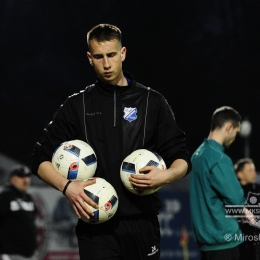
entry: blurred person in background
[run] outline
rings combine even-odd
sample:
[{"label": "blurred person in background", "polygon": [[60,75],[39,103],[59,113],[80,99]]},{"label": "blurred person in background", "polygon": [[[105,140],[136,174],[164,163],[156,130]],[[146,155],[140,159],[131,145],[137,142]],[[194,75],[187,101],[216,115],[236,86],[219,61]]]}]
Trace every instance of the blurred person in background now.
[{"label": "blurred person in background", "polygon": [[[201,260],[240,260],[239,244],[243,243],[236,238],[243,234],[236,218],[231,217],[227,217],[226,206],[241,206],[245,205],[245,200],[243,191],[235,175],[232,161],[230,157],[225,153],[225,149],[229,147],[234,141],[240,129],[242,119],[239,113],[231,107],[224,106],[215,110],[212,116],[209,135],[192,155],[192,169],[190,175],[190,201],[192,225],[195,238],[201,253]],[[243,213],[248,214],[247,209],[243,209]],[[250,215],[250,221],[253,221],[253,216]]]},{"label": "blurred person in background", "polygon": [[[250,192],[255,194],[260,194],[260,184],[257,183],[257,174],[254,162],[251,158],[242,158],[237,161],[234,165],[235,172],[238,179],[244,192],[244,196],[247,200]],[[255,241],[250,239],[244,239],[244,242],[240,246],[240,260],[255,260],[260,259],[259,241]],[[251,237],[256,235],[258,238],[260,233],[260,228],[252,226],[243,220],[239,222],[243,233],[246,238],[249,236]]]},{"label": "blurred person in background", "polygon": [[0,194],[0,260],[27,260],[36,259],[34,253],[36,252],[37,244],[37,231],[35,223],[36,213],[36,208],[32,196],[27,191],[30,185],[31,177],[30,179],[31,173],[28,167],[22,165],[18,165],[11,168],[9,175],[9,181]]},{"label": "blurred person in background", "polygon": [[75,225],[77,224],[78,218],[73,209],[69,200],[65,197],[61,197],[57,202],[54,208],[53,217],[53,229],[57,238],[63,240],[61,241],[67,243],[66,246],[68,246],[72,248],[74,248],[78,246],[77,239],[75,232]]},{"label": "blurred person in background", "polygon": [[259,193],[260,191],[260,184],[257,183],[257,175],[255,166],[254,161],[250,158],[242,158],[235,163],[234,168],[238,179],[244,191],[245,198],[247,198],[248,192],[254,192]]}]

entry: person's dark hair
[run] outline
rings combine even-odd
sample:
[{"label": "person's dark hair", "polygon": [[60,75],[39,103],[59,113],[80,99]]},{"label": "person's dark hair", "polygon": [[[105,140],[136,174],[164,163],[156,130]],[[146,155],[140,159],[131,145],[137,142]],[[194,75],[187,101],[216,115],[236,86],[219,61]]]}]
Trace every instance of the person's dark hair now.
[{"label": "person's dark hair", "polygon": [[106,41],[117,40],[122,44],[122,34],[120,29],[114,25],[108,24],[99,24],[92,28],[87,34],[87,42],[89,50],[90,48],[90,42],[91,40],[95,40],[98,42],[102,42]]},{"label": "person's dark hair", "polygon": [[242,119],[240,115],[234,108],[228,106],[224,106],[215,110],[212,116],[211,123],[211,131],[220,128],[227,122],[231,122],[234,128],[238,127],[241,123],[242,121]]},{"label": "person's dark hair", "polygon": [[245,164],[250,163],[254,163],[254,161],[252,159],[248,158],[244,158],[240,159],[235,163],[234,168],[236,174],[244,168]]}]

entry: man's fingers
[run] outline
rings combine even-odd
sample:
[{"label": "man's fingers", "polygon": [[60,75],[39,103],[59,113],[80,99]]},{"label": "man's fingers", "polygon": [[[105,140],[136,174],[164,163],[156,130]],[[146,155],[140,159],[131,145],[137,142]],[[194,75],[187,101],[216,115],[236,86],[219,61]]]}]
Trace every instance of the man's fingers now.
[{"label": "man's fingers", "polygon": [[98,206],[91,198],[90,196],[89,198],[87,193],[86,196],[85,195],[83,203],[84,204],[80,203],[82,208],[86,209],[87,205],[89,205],[96,209],[98,208]]},{"label": "man's fingers", "polygon": [[84,180],[85,187],[93,184],[96,183],[96,178],[92,177],[93,178],[90,178],[85,181]]},{"label": "man's fingers", "polygon": [[[92,198],[88,196],[87,189],[83,189],[84,193],[85,193],[83,197],[85,203],[86,203],[96,209],[98,208],[98,205],[91,199]],[[90,185],[92,185],[96,183],[96,179],[94,178],[95,179],[88,180],[84,183],[86,184],[84,188]],[[86,208],[84,207],[86,206],[82,205],[83,208]]]},{"label": "man's fingers", "polygon": [[140,173],[147,174],[154,168],[157,168],[154,166],[146,166],[140,169],[139,170]]},{"label": "man's fingers", "polygon": [[72,206],[74,211],[78,218],[81,218],[81,215],[80,215],[78,210],[76,206],[73,204]]},{"label": "man's fingers", "polygon": [[84,202],[76,202],[73,206],[75,212],[78,217],[80,218],[84,217],[88,219],[92,216],[94,215],[93,210],[87,206],[88,205]]}]

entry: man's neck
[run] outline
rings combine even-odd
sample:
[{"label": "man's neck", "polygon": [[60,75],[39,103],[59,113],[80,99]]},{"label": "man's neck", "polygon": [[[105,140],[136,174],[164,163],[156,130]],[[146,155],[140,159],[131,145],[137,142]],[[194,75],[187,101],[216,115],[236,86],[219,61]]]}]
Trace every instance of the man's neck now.
[{"label": "man's neck", "polygon": [[128,84],[127,80],[124,75],[122,71],[122,73],[119,77],[110,82],[108,81],[104,81],[100,80],[105,84],[114,85],[125,87],[123,86],[128,86]]},{"label": "man's neck", "polygon": [[213,140],[217,142],[222,145],[223,145],[223,138],[220,134],[215,131],[211,131],[209,134],[208,138],[209,140]]},{"label": "man's neck", "polygon": [[128,84],[128,83],[125,77],[124,76],[122,77],[121,78],[116,85],[121,86],[127,86]]}]

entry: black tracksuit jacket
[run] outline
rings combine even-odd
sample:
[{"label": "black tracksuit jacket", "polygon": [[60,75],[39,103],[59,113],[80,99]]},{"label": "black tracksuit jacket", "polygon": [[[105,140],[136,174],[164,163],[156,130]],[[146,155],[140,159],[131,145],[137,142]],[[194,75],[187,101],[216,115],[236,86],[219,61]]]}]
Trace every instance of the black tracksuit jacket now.
[{"label": "black tracksuit jacket", "polygon": [[[136,82],[129,73],[123,73],[129,80],[129,85],[124,87],[113,85],[106,85],[99,80],[94,84],[89,86],[84,90],[69,97],[54,115],[53,120],[44,130],[44,141],[35,145],[32,157],[32,172],[37,175],[37,171],[40,164],[44,161],[51,161],[53,153],[57,146],[63,142],[78,139],[85,141],[93,148],[97,156],[97,168],[95,176],[103,178],[110,182],[116,190],[119,197],[119,203],[118,214],[122,217],[144,214],[157,214],[161,206],[161,204],[158,194],[154,194],[146,196],[140,196],[133,194],[127,190],[123,185],[120,178],[120,167],[123,159],[136,149],[147,149],[156,152],[161,155],[168,168],[175,159],[183,159],[188,162],[190,172],[191,165],[189,154],[186,145],[186,135],[177,125],[172,111],[164,97],[159,93]],[[125,108],[136,108],[136,112],[129,119],[124,112]]]},{"label": "black tracksuit jacket", "polygon": [[15,254],[22,255],[28,257],[32,255],[36,249],[37,245],[37,231],[35,221],[37,211],[33,200],[30,194],[22,192],[17,189],[12,185],[4,188],[0,195],[0,254]]}]

